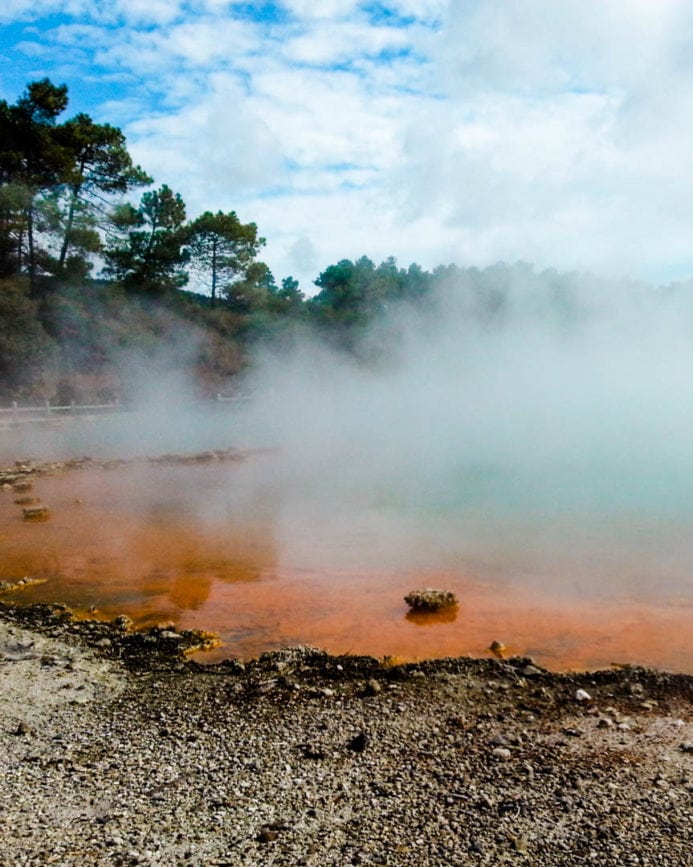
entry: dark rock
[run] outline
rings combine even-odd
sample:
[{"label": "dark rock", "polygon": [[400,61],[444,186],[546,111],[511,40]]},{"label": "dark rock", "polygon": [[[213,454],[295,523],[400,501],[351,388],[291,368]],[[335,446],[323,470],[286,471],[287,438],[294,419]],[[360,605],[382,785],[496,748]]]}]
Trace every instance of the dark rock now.
[{"label": "dark rock", "polygon": [[366,693],[372,696],[376,695],[382,692],[382,686],[378,681],[374,679],[370,679],[366,685]]},{"label": "dark rock", "polygon": [[369,744],[369,737],[365,732],[361,732],[347,743],[347,747],[350,751],[360,753],[364,752],[364,751]]},{"label": "dark rock", "polygon": [[412,609],[422,611],[433,611],[451,607],[457,604],[457,599],[453,592],[430,588],[422,588],[412,591],[404,597],[404,600]]},{"label": "dark rock", "polygon": [[326,758],[324,752],[319,746],[309,743],[300,745],[301,754],[307,759],[318,760]]}]

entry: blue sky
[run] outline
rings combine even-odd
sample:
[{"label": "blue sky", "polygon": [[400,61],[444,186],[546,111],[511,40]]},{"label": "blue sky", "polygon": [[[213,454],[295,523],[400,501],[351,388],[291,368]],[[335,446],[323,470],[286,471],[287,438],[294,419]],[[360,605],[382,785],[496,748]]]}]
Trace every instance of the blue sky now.
[{"label": "blue sky", "polygon": [[415,261],[428,268],[450,261],[481,266],[501,260],[640,277],[658,282],[693,275],[693,177],[689,168],[693,151],[693,5],[677,0],[517,0],[395,0],[381,3],[352,0],[279,0],[261,3],[205,0],[4,0],[0,14],[0,96],[14,102],[28,81],[45,76],[69,85],[72,112],[84,111],[123,128],[134,156],[147,171],[183,195],[191,217],[206,209],[236,210],[243,221],[255,221],[268,242],[263,255],[279,279],[292,273],[310,292],[311,282],[329,263],[366,254],[379,261],[393,254],[403,266]]}]

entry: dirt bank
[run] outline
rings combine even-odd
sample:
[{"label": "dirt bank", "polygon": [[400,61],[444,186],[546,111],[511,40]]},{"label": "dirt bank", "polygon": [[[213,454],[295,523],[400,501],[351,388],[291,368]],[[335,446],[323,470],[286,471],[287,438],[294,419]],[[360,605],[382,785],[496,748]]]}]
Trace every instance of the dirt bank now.
[{"label": "dirt bank", "polygon": [[333,657],[309,648],[286,650],[246,664],[232,661],[209,669],[185,660],[182,648],[194,646],[199,636],[167,630],[135,635],[121,624],[74,623],[64,607],[0,608],[0,766],[3,782],[0,792],[0,863],[82,865],[498,865],[690,865],[693,848],[693,678],[633,668],[580,675],[551,675],[525,659],[487,660],[454,659],[402,666],[362,657]]}]

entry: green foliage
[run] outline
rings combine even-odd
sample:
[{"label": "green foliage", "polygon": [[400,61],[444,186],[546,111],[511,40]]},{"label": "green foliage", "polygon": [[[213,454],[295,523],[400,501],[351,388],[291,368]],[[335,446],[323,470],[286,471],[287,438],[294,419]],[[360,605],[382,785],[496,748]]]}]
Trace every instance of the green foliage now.
[{"label": "green foliage", "polygon": [[181,288],[187,283],[188,277],[184,269],[188,256],[184,248],[187,235],[185,224],[185,205],[179,193],[174,193],[166,184],[158,189],[145,193],[137,210],[131,206],[121,207],[113,213],[113,221],[121,230],[123,237],[113,241],[105,251],[106,273],[118,280],[127,290],[153,295],[162,294]]},{"label": "green foliage", "polygon": [[364,256],[356,261],[342,260],[321,273],[315,282],[321,291],[308,302],[309,316],[317,326],[337,336],[341,343],[353,346],[354,342],[370,323],[386,314],[392,303],[421,299],[431,288],[430,278],[416,265],[411,265],[408,271],[398,268],[394,258],[389,258],[376,267],[370,259]]},{"label": "green foliage", "polygon": [[5,398],[35,393],[44,372],[50,368],[55,356],[55,345],[44,329],[39,319],[36,303],[28,297],[28,282],[24,279],[0,279],[0,393]]},{"label": "green foliage", "polygon": [[235,285],[242,284],[252,278],[249,274],[259,250],[265,243],[265,239],[258,237],[255,223],[242,224],[234,211],[226,214],[220,211],[214,214],[208,210],[188,225],[187,249],[191,267],[200,281],[210,293],[213,306],[220,292],[233,299]]},{"label": "green foliage", "polygon": [[95,227],[103,225],[106,214],[104,198],[114,194],[124,194],[134,187],[150,184],[152,179],[138,166],[134,165],[126,147],[125,137],[120,130],[107,124],[95,124],[87,114],[79,114],[56,129],[56,139],[70,156],[69,170],[65,172],[59,191],[62,240],[58,260],[59,270],[64,270],[69,250],[75,249],[83,253],[99,252],[100,236]]},{"label": "green foliage", "polygon": [[51,274],[74,278],[89,271],[89,257],[101,249],[101,231],[107,228],[108,197],[125,193],[133,187],[150,183],[151,179],[133,163],[127,151],[123,134],[114,126],[94,123],[88,115],[81,114],[61,124],[56,121],[68,104],[67,85],[55,85],[47,79],[30,83],[14,106],[0,100],[0,275],[27,273],[34,289],[40,274]]},{"label": "green foliage", "polygon": [[[193,372],[203,390],[212,393],[245,365],[253,341],[271,341],[278,347],[290,346],[295,336],[312,330],[369,363],[397,340],[397,317],[390,314],[403,304],[433,318],[455,308],[455,315],[494,327],[512,313],[518,287],[534,313],[570,325],[582,316],[571,275],[537,274],[528,264],[499,264],[483,270],[446,265],[427,272],[416,264],[401,269],[392,257],[377,265],[367,256],[330,265],[316,279],[317,294],[307,300],[294,277],[284,277],[278,284],[268,266],[257,258],[265,243],[254,223],[241,223],[236,212],[206,211],[188,224],[184,200],[166,184],[143,193],[137,206],[124,198],[135,189],[152,184],[152,179],[131,160],[122,131],[108,124],[99,124],[83,113],[59,122],[68,104],[67,87],[45,79],[30,83],[14,105],[0,99],[0,392],[15,396],[45,393],[51,382],[60,383],[60,393],[79,396],[78,378],[103,377],[113,394],[123,382],[122,357],[150,360],[166,353],[171,364]],[[98,256],[104,256],[106,280],[93,280],[90,272]],[[184,291],[189,272],[206,294]]]}]

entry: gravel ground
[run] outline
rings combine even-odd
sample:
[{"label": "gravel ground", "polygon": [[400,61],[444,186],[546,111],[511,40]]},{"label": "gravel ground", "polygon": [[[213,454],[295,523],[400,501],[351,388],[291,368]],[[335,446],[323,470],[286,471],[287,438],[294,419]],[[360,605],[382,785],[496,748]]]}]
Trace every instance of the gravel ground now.
[{"label": "gravel ground", "polygon": [[527,660],[445,660],[402,667],[363,657],[333,657],[309,648],[290,649],[244,664],[232,661],[209,669],[184,660],[180,649],[196,644],[195,634],[156,629],[147,635],[129,633],[126,624],[74,623],[65,609],[39,605],[28,609],[0,607],[0,814],[0,863],[4,865],[417,865],[693,865],[693,677],[633,669],[560,676],[543,671]]}]

